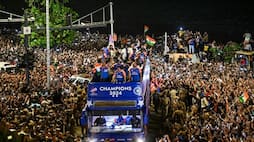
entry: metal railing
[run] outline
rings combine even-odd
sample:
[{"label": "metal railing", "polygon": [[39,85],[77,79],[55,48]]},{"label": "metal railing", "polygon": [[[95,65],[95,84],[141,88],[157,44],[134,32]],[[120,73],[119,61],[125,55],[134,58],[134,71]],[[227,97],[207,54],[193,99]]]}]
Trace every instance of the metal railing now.
[{"label": "metal railing", "polygon": [[[95,27],[104,27],[108,24],[112,25],[111,26],[111,34],[113,37],[113,26],[114,22],[113,17],[113,4],[111,1],[110,3],[104,6],[103,7],[96,10],[72,22],[72,28],[90,27],[92,28]],[[94,17],[96,17],[94,16],[100,12],[102,12],[102,21],[95,21]],[[110,18],[109,20],[106,20],[106,8],[108,8],[109,6],[109,10]],[[89,21],[84,21],[85,19],[89,19]]]},{"label": "metal railing", "polygon": [[[0,23],[3,22],[1,23],[14,22],[24,22],[25,21],[24,16],[23,16],[9,12],[2,10],[0,10],[0,14],[1,13],[8,15],[9,15],[9,17],[4,19],[0,19]],[[30,17],[29,19],[28,17],[28,21],[33,21],[36,19],[34,17]]]}]

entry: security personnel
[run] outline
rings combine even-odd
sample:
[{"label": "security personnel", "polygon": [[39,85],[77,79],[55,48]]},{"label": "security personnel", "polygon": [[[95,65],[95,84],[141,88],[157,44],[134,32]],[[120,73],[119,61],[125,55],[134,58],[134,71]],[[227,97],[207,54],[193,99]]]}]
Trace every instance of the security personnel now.
[{"label": "security personnel", "polygon": [[139,82],[141,79],[141,72],[139,68],[138,69],[137,65],[135,61],[132,66],[129,70],[129,78],[131,82]]},{"label": "security personnel", "polygon": [[184,111],[180,110],[176,110],[176,112],[175,110],[172,116],[173,120],[176,122],[180,123],[182,126],[184,124],[186,117]]},{"label": "security personnel", "polygon": [[162,113],[164,116],[164,117],[168,117],[169,110],[170,106],[170,98],[166,95],[168,94],[164,94],[164,95],[162,99],[163,110]]}]

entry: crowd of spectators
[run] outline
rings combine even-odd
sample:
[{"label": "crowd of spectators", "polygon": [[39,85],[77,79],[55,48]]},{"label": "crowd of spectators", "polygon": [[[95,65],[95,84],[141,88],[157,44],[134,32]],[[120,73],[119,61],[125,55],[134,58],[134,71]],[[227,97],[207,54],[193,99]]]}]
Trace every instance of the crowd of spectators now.
[{"label": "crowd of spectators", "polygon": [[[0,85],[0,131],[5,135],[13,137],[0,137],[2,141],[19,141],[25,140],[30,141],[81,141],[79,137],[75,135],[74,130],[75,126],[79,126],[81,113],[86,101],[86,84],[80,84],[74,85],[69,83],[68,80],[71,75],[83,73],[88,77],[93,77],[95,81],[110,81],[117,82],[115,73],[118,68],[126,73],[130,72],[129,67],[140,65],[139,69],[142,73],[143,56],[148,52],[145,42],[141,36],[134,37],[130,36],[119,36],[115,43],[115,47],[111,46],[105,50],[108,39],[106,35],[95,33],[94,34],[86,33],[81,35],[71,46],[62,45],[52,48],[51,53],[51,89],[48,93],[46,86],[47,81],[46,70],[46,51],[42,48],[38,48],[32,49],[36,59],[34,64],[34,68],[30,70],[30,83],[28,87],[25,85],[26,76],[24,71],[13,73],[1,72]],[[252,141],[254,134],[253,118],[254,112],[253,103],[254,80],[251,71],[247,72],[240,70],[238,64],[229,64],[205,60],[208,56],[206,46],[215,46],[213,41],[211,44],[208,39],[208,34],[204,33],[187,31],[181,31],[169,37],[168,41],[169,52],[201,53],[199,51],[206,53],[198,54],[201,62],[197,64],[193,63],[188,59],[184,59],[174,62],[163,55],[163,47],[159,46],[152,49],[150,54],[152,66],[151,83],[151,88],[152,108],[158,113],[162,113],[165,124],[161,127],[164,134],[168,134],[166,139],[173,141]],[[11,36],[1,36],[0,41],[1,61],[12,61],[19,62],[19,56],[25,53],[24,47],[19,44]],[[111,78],[106,78],[102,75],[101,68],[106,66],[110,67]],[[247,93],[249,97],[246,101],[240,103],[239,98],[243,93]],[[125,80],[138,81],[141,77],[138,79],[127,75]]]},{"label": "crowd of spectators", "polygon": [[[182,58],[176,62],[171,59],[164,58],[158,55],[152,57],[152,79],[151,83],[152,99],[152,103],[154,106],[155,112],[159,113],[163,116],[162,123],[163,121],[162,130],[166,135],[160,135],[158,141],[166,141],[165,136],[169,136],[170,141],[222,141],[241,141],[252,142],[254,138],[253,129],[254,131],[254,100],[253,71],[242,70],[238,62],[232,63],[216,62],[212,60],[200,60],[200,63],[193,63],[191,58]],[[214,43],[207,43],[200,47],[195,44],[195,50],[204,51],[197,48],[204,48],[206,45],[213,46]],[[241,101],[242,94],[248,94],[246,101]],[[180,39],[183,43],[189,41],[182,38]],[[189,53],[186,46],[186,53]],[[207,53],[206,55],[202,58],[207,58]]]},{"label": "crowd of spectators", "polygon": [[[11,73],[1,72],[1,83],[0,87],[1,91],[0,95],[1,99],[0,107],[1,131],[5,135],[13,136],[10,141],[19,141],[21,138],[30,141],[73,141],[77,138],[74,134],[74,127],[81,125],[79,121],[81,113],[86,101],[86,84],[78,84],[76,85],[69,83],[69,76],[76,74],[84,74],[89,78],[97,74],[94,71],[97,62],[103,59],[104,53],[101,49],[107,42],[107,37],[102,34],[90,34],[86,33],[81,35],[71,46],[62,45],[52,48],[51,53],[51,64],[50,69],[51,89],[48,93],[46,86],[47,81],[46,70],[46,50],[42,48],[35,48],[31,50],[35,57],[34,67],[30,71],[30,82],[28,87],[26,83],[26,73],[22,68],[20,71]],[[14,36],[7,35],[1,37],[1,61],[10,61],[19,64],[20,58],[26,53],[25,49],[18,41],[14,43]],[[110,55],[113,62],[107,62],[114,72],[118,67],[122,68],[123,64],[121,63],[127,63],[128,57],[117,57],[123,51],[119,50],[111,50]],[[127,80],[138,81],[141,77],[138,80],[135,78],[127,76]],[[140,52],[136,57],[130,58],[131,61],[139,59]],[[117,81],[117,76],[112,73],[111,77],[115,81]],[[7,141],[7,137],[1,137],[1,141]],[[139,60],[139,66],[144,60]],[[132,65],[136,68],[136,63]],[[127,72],[132,70],[127,68]],[[131,62],[128,62],[131,65]]]},{"label": "crowd of spectators", "polygon": [[[237,140],[249,141],[253,141],[253,131],[254,125],[253,121],[254,117],[253,98],[253,81],[252,72],[247,73],[243,71],[241,71],[238,65],[215,63],[189,64],[186,60],[181,62],[168,64],[160,63],[154,63],[155,67],[161,66],[161,68],[154,68],[153,73],[153,82],[157,88],[152,95],[155,108],[155,110],[161,109],[161,113],[163,114],[163,119],[165,123],[163,129],[169,131],[167,133],[173,140],[186,141],[239,141]],[[245,103],[240,102],[239,97],[244,93],[248,93],[249,98]]]},{"label": "crowd of spectators", "polygon": [[[48,93],[46,86],[47,79],[46,74],[46,62],[45,64],[46,57],[44,49],[37,48],[33,49],[36,60],[34,67],[30,72],[30,83],[28,88],[26,84],[26,76],[25,71],[21,70],[19,72],[13,73],[1,72],[0,87],[0,98],[1,96],[0,105],[0,126],[1,133],[6,136],[7,135],[12,136],[9,141],[22,141],[21,139],[28,141],[78,141],[78,138],[74,134],[74,127],[79,126],[79,120],[81,113],[81,111],[85,105],[86,85],[79,84],[75,85],[69,83],[69,77],[74,74],[83,73],[89,75],[92,71],[91,67],[96,60],[97,49],[98,47],[91,44],[85,44],[83,45],[72,45],[76,46],[76,50],[70,49],[66,46],[60,46],[51,50],[51,59],[52,61],[50,70],[51,76],[51,89]],[[3,54],[1,56],[1,61],[15,61],[18,54],[22,55],[25,52],[24,47],[17,43],[11,42],[13,37],[7,36],[1,38],[1,50]],[[6,137],[1,137],[0,141],[8,141]],[[88,49],[80,48],[84,45]]]}]

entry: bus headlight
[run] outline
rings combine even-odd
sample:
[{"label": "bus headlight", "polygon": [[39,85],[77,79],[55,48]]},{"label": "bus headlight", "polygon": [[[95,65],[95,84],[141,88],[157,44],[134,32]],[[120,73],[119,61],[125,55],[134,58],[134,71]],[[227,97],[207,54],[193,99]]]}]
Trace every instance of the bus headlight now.
[{"label": "bus headlight", "polygon": [[91,138],[87,141],[90,142],[97,142],[97,139],[93,138]]},{"label": "bus headlight", "polygon": [[136,142],[145,142],[143,138],[137,138]]}]

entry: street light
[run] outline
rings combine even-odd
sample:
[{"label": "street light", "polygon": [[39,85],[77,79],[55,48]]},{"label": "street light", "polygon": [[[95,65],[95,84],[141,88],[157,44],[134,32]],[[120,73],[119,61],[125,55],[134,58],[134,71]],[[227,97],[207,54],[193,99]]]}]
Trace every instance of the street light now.
[{"label": "street light", "polygon": [[49,0],[46,0],[46,45],[47,49],[46,47],[47,51],[47,89],[49,93],[50,90],[50,38],[49,23]]},{"label": "street light", "polygon": [[31,33],[31,28],[32,27],[28,26],[28,22],[27,13],[25,10],[24,17],[24,21],[23,34],[25,35],[24,40],[25,51],[26,51],[25,57],[25,61],[26,77],[26,86],[27,88],[29,84],[30,74],[29,70],[28,55],[28,47],[29,49],[28,37]]}]

